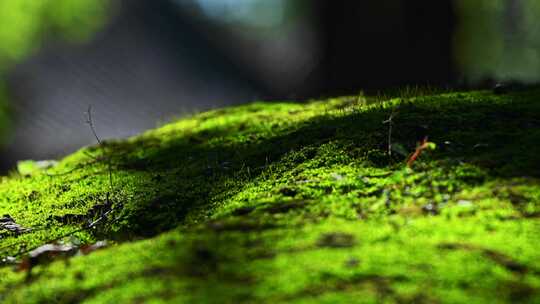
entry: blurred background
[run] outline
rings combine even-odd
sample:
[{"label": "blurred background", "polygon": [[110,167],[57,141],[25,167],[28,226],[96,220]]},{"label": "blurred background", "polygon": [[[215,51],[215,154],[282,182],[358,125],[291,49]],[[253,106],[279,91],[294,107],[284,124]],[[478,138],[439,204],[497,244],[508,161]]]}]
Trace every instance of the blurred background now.
[{"label": "blurred background", "polygon": [[46,159],[57,158],[84,145],[94,143],[94,139],[85,122],[85,111],[92,104],[94,121],[98,134],[105,139],[130,136],[177,117],[211,108],[259,100],[299,100],[341,94],[356,94],[361,90],[369,92],[409,85],[429,85],[445,87],[477,87],[501,81],[536,83],[540,78],[540,0],[368,0],[364,1],[324,0],[0,0],[0,170],[5,173],[21,159]]}]

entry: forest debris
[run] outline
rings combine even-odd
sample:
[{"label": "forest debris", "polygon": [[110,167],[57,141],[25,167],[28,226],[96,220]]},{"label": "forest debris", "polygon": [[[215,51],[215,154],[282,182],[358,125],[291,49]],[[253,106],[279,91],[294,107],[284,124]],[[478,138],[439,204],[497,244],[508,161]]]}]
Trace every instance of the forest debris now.
[{"label": "forest debris", "polygon": [[412,165],[416,160],[422,153],[425,150],[434,150],[436,147],[435,143],[430,142],[428,141],[428,137],[426,136],[419,144],[416,149],[408,158],[406,162],[408,167],[411,167]]},{"label": "forest debris", "polygon": [[23,259],[18,268],[19,271],[28,271],[28,276],[30,276],[32,268],[40,264],[47,264],[51,262],[55,259],[59,257],[66,258],[75,254],[77,247],[73,245],[69,244],[45,244],[29,252],[27,256]]},{"label": "forest debris", "polygon": [[71,257],[78,254],[86,255],[97,250],[107,247],[108,245],[107,241],[99,241],[94,244],[78,246],[72,243],[64,244],[51,243],[43,245],[29,252],[19,265],[18,270],[21,271],[27,271],[29,277],[31,274],[32,268],[38,265],[48,264],[59,258],[65,259],[66,260]]},{"label": "forest debris", "polygon": [[104,240],[103,241],[99,241],[94,244],[88,245],[84,245],[80,247],[79,252],[84,255],[86,255],[97,250],[102,249],[108,246],[108,242]]},{"label": "forest debris", "polygon": [[12,265],[16,264],[17,260],[15,257],[11,256],[6,256],[8,257],[3,257],[0,261],[0,266],[11,265]]},{"label": "forest debris", "polygon": [[14,219],[8,214],[4,214],[0,219],[0,230],[6,230],[13,233],[18,234],[19,234],[31,231],[31,229],[30,228],[26,228],[16,223]]},{"label": "forest debris", "polygon": [[33,250],[28,254],[29,258],[39,258],[45,255],[51,256],[56,255],[62,253],[67,253],[73,251],[76,247],[76,246],[69,244],[45,244]]}]

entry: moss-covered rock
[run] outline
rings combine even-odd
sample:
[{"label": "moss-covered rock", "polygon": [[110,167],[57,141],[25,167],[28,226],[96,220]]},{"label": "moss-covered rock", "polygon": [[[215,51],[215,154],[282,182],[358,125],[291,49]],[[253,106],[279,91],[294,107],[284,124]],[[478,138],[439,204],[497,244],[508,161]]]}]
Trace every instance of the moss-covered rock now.
[{"label": "moss-covered rock", "polygon": [[[124,141],[114,141],[82,149],[49,168],[39,168],[4,177],[0,185],[0,214],[7,214],[27,231],[0,230],[0,255],[23,261],[30,250],[50,242],[91,244],[106,239],[110,246],[87,255],[35,261],[32,271],[14,271],[8,259],[0,270],[0,301],[8,303],[212,302],[443,303],[539,303],[540,294],[540,91],[535,90],[495,96],[487,92],[459,92],[375,101],[368,98],[342,98],[304,103],[258,103],[201,113]],[[423,152],[410,168],[405,165],[406,158],[426,135],[438,148]],[[387,153],[389,138],[395,153]]]}]

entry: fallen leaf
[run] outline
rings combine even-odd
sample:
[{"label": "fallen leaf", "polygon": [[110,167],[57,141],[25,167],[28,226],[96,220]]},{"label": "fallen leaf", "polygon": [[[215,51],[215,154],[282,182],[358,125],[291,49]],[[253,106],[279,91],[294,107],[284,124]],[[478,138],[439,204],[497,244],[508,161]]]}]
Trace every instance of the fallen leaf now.
[{"label": "fallen leaf", "polygon": [[108,245],[107,241],[99,241],[94,244],[88,245],[84,245],[80,247],[79,252],[84,255],[86,255],[97,250],[107,247]]},{"label": "fallen leaf", "polygon": [[19,270],[22,271],[27,270],[30,274],[32,268],[40,264],[47,264],[51,262],[58,257],[67,257],[75,254],[78,248],[76,246],[68,244],[45,244],[29,252],[27,256],[24,258],[19,266]]},{"label": "fallen leaf", "polygon": [[0,218],[0,230],[6,230],[13,233],[18,234],[28,232],[32,231],[30,230],[32,229],[23,227],[15,222],[15,220],[9,215],[7,214]]}]

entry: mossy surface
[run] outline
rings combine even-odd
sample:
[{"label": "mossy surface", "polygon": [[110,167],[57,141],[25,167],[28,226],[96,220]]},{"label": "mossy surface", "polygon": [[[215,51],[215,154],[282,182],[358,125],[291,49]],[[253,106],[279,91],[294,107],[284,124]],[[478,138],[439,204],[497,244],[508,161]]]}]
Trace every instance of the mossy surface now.
[{"label": "mossy surface", "polygon": [[[287,303],[540,303],[540,90],[499,95],[483,92],[458,92],[374,101],[348,97],[305,103],[256,103],[194,115],[124,141],[116,141],[80,150],[49,169],[39,169],[3,178],[0,184],[0,214],[8,214],[22,226],[34,228],[31,232],[15,235],[0,230],[0,254],[5,257],[39,246],[80,228],[109,211],[109,216],[92,230],[74,233],[77,241],[90,244],[107,238],[111,245],[92,254],[37,264],[30,277],[8,265],[0,268],[0,301],[7,303],[179,303],[239,303],[244,302]],[[405,164],[406,152],[414,152],[417,142],[427,135],[438,148],[422,154],[409,169]],[[388,156],[389,116],[393,116],[391,140],[397,151]],[[109,161],[113,172],[113,190],[109,185]]]}]

